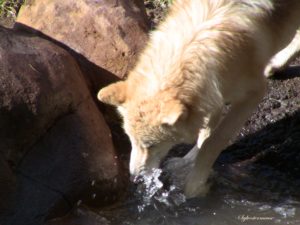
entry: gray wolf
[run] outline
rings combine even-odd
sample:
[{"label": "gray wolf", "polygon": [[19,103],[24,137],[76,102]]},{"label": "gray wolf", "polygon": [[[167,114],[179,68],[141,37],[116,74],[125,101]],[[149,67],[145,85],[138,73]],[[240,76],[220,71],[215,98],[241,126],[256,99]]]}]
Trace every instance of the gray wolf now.
[{"label": "gray wolf", "polygon": [[[130,161],[130,173],[137,176],[141,171],[159,167],[161,161],[166,155],[171,147],[182,142],[189,143],[196,143],[195,147],[184,157],[179,161],[192,163],[192,167],[185,179],[183,188],[187,198],[205,194],[208,189],[207,181],[214,163],[220,153],[227,145],[229,141],[241,128],[263,97],[266,90],[266,77],[286,64],[299,50],[299,30],[295,37],[296,31],[300,25],[300,0],[175,0],[166,18],[151,35],[149,43],[140,56],[138,62],[125,81],[120,81],[104,88],[98,92],[98,99],[105,103],[115,105],[124,119],[124,128],[130,139],[132,146]],[[230,104],[230,110],[224,115],[224,106]],[[288,45],[285,51],[275,54]],[[294,36],[296,40],[292,41]]]}]

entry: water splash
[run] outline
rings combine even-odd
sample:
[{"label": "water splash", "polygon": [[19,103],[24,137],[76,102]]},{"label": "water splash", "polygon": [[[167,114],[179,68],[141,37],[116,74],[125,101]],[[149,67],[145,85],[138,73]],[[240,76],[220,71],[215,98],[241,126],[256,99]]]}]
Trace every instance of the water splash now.
[{"label": "water splash", "polygon": [[133,181],[137,184],[137,188],[135,194],[138,199],[140,199],[140,203],[137,207],[139,212],[140,213],[144,211],[146,207],[151,206],[159,210],[161,205],[171,208],[178,206],[187,201],[183,193],[181,193],[180,189],[173,185],[166,188],[160,178],[162,174],[162,169],[152,169],[151,172],[143,172]]},{"label": "water splash", "polygon": [[283,218],[294,217],[296,213],[296,208],[288,206],[277,206],[279,207],[275,207],[274,210],[277,213],[283,217]]}]

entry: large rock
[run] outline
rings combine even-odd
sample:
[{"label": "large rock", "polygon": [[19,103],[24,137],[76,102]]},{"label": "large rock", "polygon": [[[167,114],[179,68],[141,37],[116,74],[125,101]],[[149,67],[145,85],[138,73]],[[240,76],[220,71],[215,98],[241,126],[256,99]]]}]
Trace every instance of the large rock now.
[{"label": "large rock", "polygon": [[[14,192],[11,198],[5,200],[8,206],[12,202],[12,206],[7,214],[1,218],[0,223],[6,225],[41,224],[46,217],[52,217],[67,212],[77,201],[95,206],[102,205],[110,202],[121,194],[122,182],[118,162],[116,158],[110,132],[90,93],[79,67],[68,52],[46,40],[27,34],[14,32],[0,27],[0,154],[1,158],[0,179],[0,194],[1,200],[0,211],[3,204],[3,196],[9,197],[6,193]],[[16,185],[10,189],[6,188],[10,184],[15,184],[16,179]]]},{"label": "large rock", "polygon": [[87,208],[78,207],[75,209],[70,213],[66,216],[62,218],[57,218],[49,221],[44,225],[111,225],[111,222],[106,219],[97,213]]},{"label": "large rock", "polygon": [[136,62],[137,55],[144,46],[147,39],[147,33],[149,25],[142,0],[81,0],[77,1],[71,0],[30,0],[21,8],[17,20],[16,29],[24,27],[20,25],[25,25],[41,32],[52,39],[59,42],[73,50],[80,55],[78,58],[85,73],[90,78],[93,88],[96,89],[113,81],[117,78],[123,78]]},{"label": "large rock", "polygon": [[[4,157],[0,157],[0,200],[1,198],[0,205],[0,215],[2,215],[6,213],[12,205],[11,200],[16,190],[16,183],[15,178],[16,178],[7,162],[4,158]],[[1,152],[0,155],[1,156]]]}]

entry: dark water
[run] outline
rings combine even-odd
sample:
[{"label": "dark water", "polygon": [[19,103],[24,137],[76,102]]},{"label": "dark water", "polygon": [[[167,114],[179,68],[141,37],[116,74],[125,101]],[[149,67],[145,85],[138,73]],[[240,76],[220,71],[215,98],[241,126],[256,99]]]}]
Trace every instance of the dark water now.
[{"label": "dark water", "polygon": [[[176,187],[172,185],[165,190],[162,189],[162,184],[158,179],[158,171],[152,180],[148,177],[148,183],[145,187],[138,189],[125,203],[111,210],[99,212],[107,221],[102,224],[119,225],[231,225],[254,224],[270,225],[275,224],[300,224],[300,202],[290,196],[280,194],[273,190],[264,189],[270,185],[260,185],[260,179],[253,179],[253,177],[241,180],[234,184],[228,177],[235,176],[234,172],[225,177],[220,174],[213,177],[213,184],[209,193],[206,197],[196,198],[187,201],[184,196]],[[278,181],[273,181],[280,185],[286,185],[285,188],[289,190],[289,186]]]}]

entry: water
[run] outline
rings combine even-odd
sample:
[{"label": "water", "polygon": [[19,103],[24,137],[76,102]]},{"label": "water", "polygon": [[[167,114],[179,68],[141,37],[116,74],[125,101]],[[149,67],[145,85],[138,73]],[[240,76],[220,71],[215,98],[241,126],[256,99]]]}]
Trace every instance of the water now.
[{"label": "water", "polygon": [[[99,212],[104,217],[109,221],[104,225],[241,225],[248,224],[271,225],[275,224],[284,225],[300,224],[300,202],[290,196],[277,194],[276,190],[266,189],[269,186],[262,185],[255,179],[248,177],[239,181],[238,184],[233,185],[232,180],[228,179],[235,174],[228,174],[225,176],[219,173],[213,179],[213,185],[208,195],[202,198],[195,198],[191,200],[186,200],[182,192],[174,185],[165,186],[160,179],[162,172],[161,170],[153,170],[151,176],[145,174],[136,181],[138,184],[135,190],[126,202],[112,210]],[[253,191],[248,191],[250,185],[245,181],[254,182],[250,189]],[[276,184],[285,185],[280,183],[282,180]]]},{"label": "water", "polygon": [[160,178],[162,174],[162,169],[153,169],[150,174],[143,173],[133,181],[137,184],[136,190],[134,190],[135,199],[137,202],[138,213],[144,212],[147,207],[153,206],[157,211],[160,205],[166,207],[170,209],[180,205],[187,201],[183,193],[181,193],[181,190],[174,185],[170,185],[170,186],[166,188]]}]

